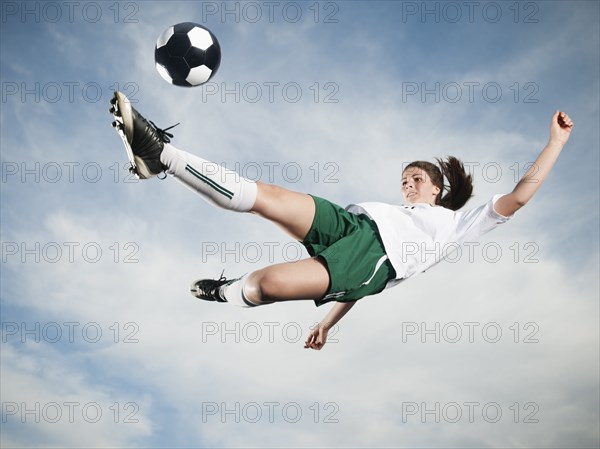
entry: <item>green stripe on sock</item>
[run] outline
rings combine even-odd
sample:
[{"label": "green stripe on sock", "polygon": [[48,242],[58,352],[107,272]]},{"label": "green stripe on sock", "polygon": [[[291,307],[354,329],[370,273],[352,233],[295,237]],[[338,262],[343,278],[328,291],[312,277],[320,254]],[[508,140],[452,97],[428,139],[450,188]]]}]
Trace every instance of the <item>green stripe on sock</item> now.
[{"label": "green stripe on sock", "polygon": [[199,172],[189,165],[186,165],[185,169],[193,175],[211,187],[216,191],[231,200],[234,194],[230,191],[215,182],[201,173]]}]

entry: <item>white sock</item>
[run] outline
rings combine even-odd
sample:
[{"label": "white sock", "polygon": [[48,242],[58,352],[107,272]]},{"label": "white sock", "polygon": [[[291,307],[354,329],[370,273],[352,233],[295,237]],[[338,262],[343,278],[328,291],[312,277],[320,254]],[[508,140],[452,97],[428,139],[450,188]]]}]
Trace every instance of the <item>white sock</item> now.
[{"label": "white sock", "polygon": [[263,304],[256,304],[252,302],[248,299],[244,293],[244,288],[248,274],[246,274],[239,279],[235,281],[228,285],[221,286],[222,292],[222,296],[230,303],[237,306],[244,307],[255,307]]},{"label": "white sock", "polygon": [[189,153],[179,150],[169,143],[165,143],[160,159],[162,163],[168,167],[167,172],[191,189],[199,194],[210,203],[223,208],[240,212],[248,212],[254,204],[257,196],[257,189],[256,182],[246,179],[235,172],[227,169],[218,164],[210,162]]}]

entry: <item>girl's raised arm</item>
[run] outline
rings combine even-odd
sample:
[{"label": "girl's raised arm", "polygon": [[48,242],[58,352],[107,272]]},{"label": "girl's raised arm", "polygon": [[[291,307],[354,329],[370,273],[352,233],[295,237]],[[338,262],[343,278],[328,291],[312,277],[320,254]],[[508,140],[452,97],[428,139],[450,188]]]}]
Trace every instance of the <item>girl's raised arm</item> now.
[{"label": "girl's raised arm", "polygon": [[532,166],[525,174],[517,184],[511,193],[503,196],[495,203],[495,208],[496,212],[504,216],[510,216],[527,203],[533,196],[547,177],[554,165],[559,155],[569,138],[573,126],[573,122],[568,115],[563,112],[557,111],[553,115],[550,127],[550,138],[548,143],[541,152]]}]

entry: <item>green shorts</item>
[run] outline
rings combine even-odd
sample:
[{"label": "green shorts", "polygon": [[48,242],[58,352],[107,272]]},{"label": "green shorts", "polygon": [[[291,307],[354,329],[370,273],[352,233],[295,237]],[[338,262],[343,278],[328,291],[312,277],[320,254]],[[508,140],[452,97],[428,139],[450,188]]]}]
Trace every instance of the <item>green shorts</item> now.
[{"label": "green shorts", "polygon": [[354,301],[365,296],[377,294],[385,288],[389,280],[394,279],[396,274],[386,254],[375,222],[365,215],[352,214],[341,207],[324,199],[313,196],[316,208],[314,220],[310,229],[302,243],[312,257],[318,257],[324,261],[330,275],[330,284],[326,294],[321,300],[314,300],[317,306],[333,301],[342,302]]}]

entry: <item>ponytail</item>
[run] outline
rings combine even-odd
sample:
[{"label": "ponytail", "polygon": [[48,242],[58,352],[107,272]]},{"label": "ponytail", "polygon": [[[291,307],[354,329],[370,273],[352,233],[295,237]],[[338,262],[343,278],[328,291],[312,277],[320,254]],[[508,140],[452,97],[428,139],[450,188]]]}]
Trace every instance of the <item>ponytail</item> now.
[{"label": "ponytail", "polygon": [[[472,180],[472,176],[466,173],[462,162],[455,157],[449,156],[446,162],[439,158],[436,159],[443,175],[449,181],[449,186],[446,193],[440,198],[439,194],[435,203],[452,210],[459,210],[472,196],[473,187]],[[441,193],[445,190],[444,186]]]},{"label": "ponytail", "polygon": [[[435,204],[453,210],[459,210],[471,198],[473,189],[472,176],[466,173],[462,162],[458,159],[452,156],[448,156],[446,161],[436,157],[439,167],[432,163],[424,161],[415,161],[408,165],[405,170],[410,167],[415,167],[425,170],[431,179],[432,183],[440,188],[440,193],[437,195]],[[448,180],[449,186],[445,186],[444,177]]]}]

